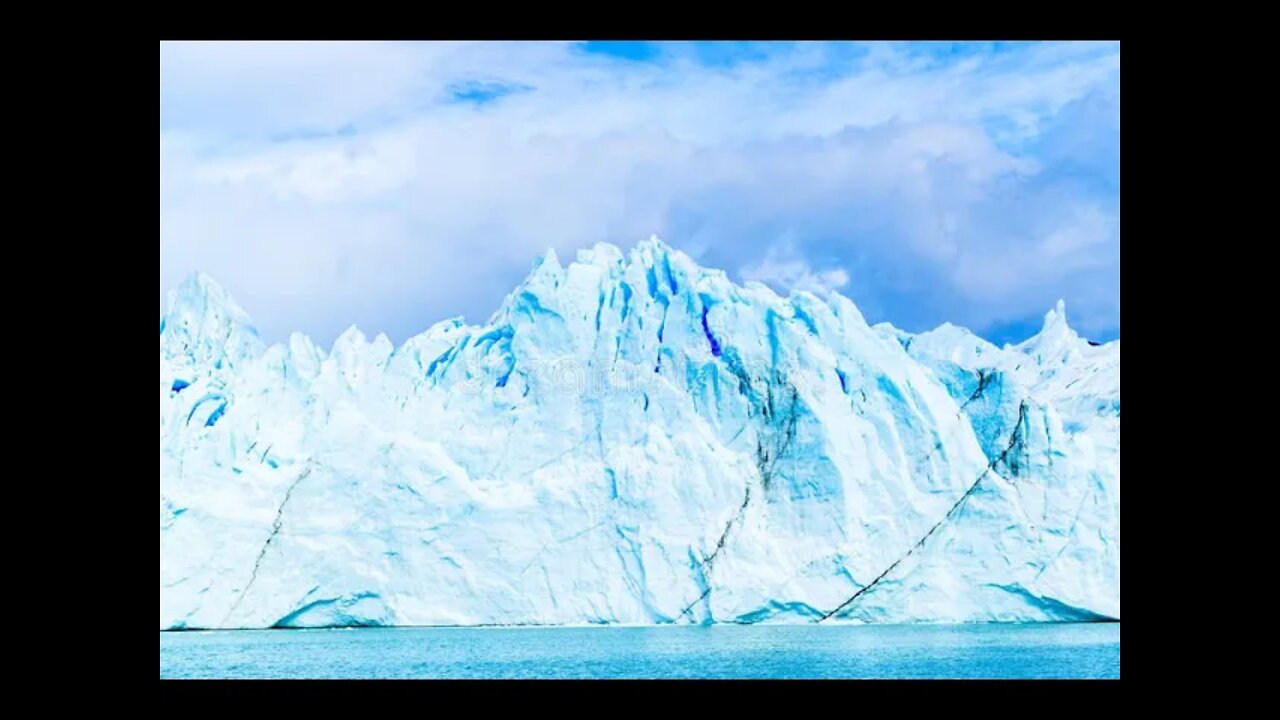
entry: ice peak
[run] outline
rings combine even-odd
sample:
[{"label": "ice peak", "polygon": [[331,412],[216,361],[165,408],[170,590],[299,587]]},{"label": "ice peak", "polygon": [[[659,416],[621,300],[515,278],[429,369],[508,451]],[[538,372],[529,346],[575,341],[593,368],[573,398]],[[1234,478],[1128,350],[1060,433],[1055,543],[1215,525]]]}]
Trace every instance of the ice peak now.
[{"label": "ice peak", "polygon": [[636,250],[660,256],[673,254],[676,251],[668,245],[655,234],[652,234],[648,239],[640,241],[636,246]]},{"label": "ice peak", "polygon": [[670,265],[679,258],[688,259],[686,256],[668,245],[655,235],[651,235],[648,239],[638,242],[634,247],[629,256],[629,260],[633,264],[637,263],[647,267],[662,265]]},{"label": "ice peak", "polygon": [[341,348],[359,347],[368,344],[368,340],[365,334],[354,324],[352,324],[338,336],[334,343],[332,352],[336,353]]},{"label": "ice peak", "polygon": [[1053,308],[1048,311],[1044,317],[1042,328],[1034,340],[1039,340],[1041,344],[1057,342],[1061,339],[1073,337],[1076,333],[1068,326],[1064,300],[1059,299]]},{"label": "ice peak", "polygon": [[187,275],[179,285],[178,289],[195,288],[203,291],[216,292],[221,293],[225,295],[225,289],[210,276],[202,271],[193,271]]},{"label": "ice peak", "polygon": [[187,276],[169,296],[169,316],[185,311],[193,311],[203,313],[214,311],[222,311],[228,316],[244,322],[248,322],[247,313],[233,300],[228,292],[210,276],[202,272],[193,272]]},{"label": "ice peak", "polygon": [[304,357],[315,357],[322,354],[320,350],[315,345],[311,338],[303,333],[295,331],[291,333],[288,339],[288,347],[291,354],[295,356]]},{"label": "ice peak", "polygon": [[926,336],[930,336],[965,342],[972,341],[980,341],[985,343],[986,341],[966,327],[956,325],[948,321],[944,322],[932,330],[920,334],[921,337]]},{"label": "ice peak", "polygon": [[1053,308],[1045,314],[1042,329],[1034,336],[1016,347],[1028,354],[1038,358],[1041,363],[1051,358],[1058,359],[1077,351],[1084,341],[1068,326],[1064,301],[1060,299]]},{"label": "ice peak", "polygon": [[1064,299],[1059,299],[1053,308],[1046,313],[1044,317],[1044,321],[1041,333],[1058,326],[1067,327],[1067,320]]},{"label": "ice peak", "polygon": [[558,271],[561,267],[556,251],[552,248],[548,248],[540,257],[535,260],[532,267],[533,271],[537,271],[545,267],[549,270],[554,269]]},{"label": "ice peak", "polygon": [[561,284],[565,275],[565,269],[562,265],[556,252],[553,248],[548,248],[546,252],[535,260],[529,273],[509,296],[490,321],[503,314],[504,310],[517,298],[524,294],[530,294],[534,296],[540,296],[551,292]]},{"label": "ice peak", "polygon": [[623,253],[617,246],[607,243],[601,242],[595,244],[591,249],[578,251],[577,262],[606,268],[620,264],[623,260]]},{"label": "ice peak", "polygon": [[162,322],[161,349],[173,358],[184,357],[198,365],[209,364],[219,367],[226,361],[233,364],[243,357],[257,355],[265,349],[246,312],[234,301],[226,290],[209,276],[198,271],[186,277],[169,295],[168,309]]}]

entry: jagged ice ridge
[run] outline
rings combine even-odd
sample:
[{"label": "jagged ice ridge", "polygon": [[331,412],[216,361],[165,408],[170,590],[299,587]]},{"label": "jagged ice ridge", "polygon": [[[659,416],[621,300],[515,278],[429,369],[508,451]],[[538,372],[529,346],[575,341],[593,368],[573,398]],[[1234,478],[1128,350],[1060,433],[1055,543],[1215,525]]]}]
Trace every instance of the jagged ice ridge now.
[{"label": "jagged ice ridge", "polygon": [[487,624],[1062,621],[1119,619],[1120,522],[1119,341],[1095,346],[1068,328],[1062,303],[1048,313],[1039,335],[1003,349],[951,324],[916,336],[883,324],[871,328],[848,298],[796,292],[784,299],[760,283],[735,284],[654,238],[628,252],[600,244],[565,267],[549,252],[485,325],[447,319],[396,348],[383,334],[370,341],[352,327],[326,353],[301,334],[267,348],[242,310],[208,276],[192,275],[173,293],[160,330],[160,629]]}]

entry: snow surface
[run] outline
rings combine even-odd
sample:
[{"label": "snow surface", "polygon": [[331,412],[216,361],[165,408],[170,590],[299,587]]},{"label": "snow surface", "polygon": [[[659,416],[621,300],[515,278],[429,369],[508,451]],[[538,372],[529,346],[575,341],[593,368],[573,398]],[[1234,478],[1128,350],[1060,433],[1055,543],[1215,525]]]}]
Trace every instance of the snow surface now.
[{"label": "snow surface", "polygon": [[447,319],[396,348],[384,335],[370,341],[353,326],[326,352],[301,334],[267,348],[242,310],[209,277],[193,275],[172,295],[160,332],[160,629],[394,625],[777,622],[931,622],[1096,620],[1120,617],[1119,341],[1095,347],[1069,329],[1062,304],[1047,314],[1042,332],[1024,343],[1000,348],[950,324],[918,336],[866,321],[848,298],[797,292],[784,299],[757,282],[741,287],[653,238],[627,253],[601,243],[565,267],[550,251],[484,326]]}]

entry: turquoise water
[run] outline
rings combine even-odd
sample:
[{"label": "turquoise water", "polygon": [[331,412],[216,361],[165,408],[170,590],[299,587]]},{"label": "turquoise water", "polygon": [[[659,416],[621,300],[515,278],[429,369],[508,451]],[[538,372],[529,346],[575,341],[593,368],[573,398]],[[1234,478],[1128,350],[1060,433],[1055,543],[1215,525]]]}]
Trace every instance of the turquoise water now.
[{"label": "turquoise water", "polygon": [[160,633],[160,677],[165,678],[838,678],[1119,678],[1120,669],[1120,625],[1112,624],[845,626],[709,626],[541,628],[388,628]]}]

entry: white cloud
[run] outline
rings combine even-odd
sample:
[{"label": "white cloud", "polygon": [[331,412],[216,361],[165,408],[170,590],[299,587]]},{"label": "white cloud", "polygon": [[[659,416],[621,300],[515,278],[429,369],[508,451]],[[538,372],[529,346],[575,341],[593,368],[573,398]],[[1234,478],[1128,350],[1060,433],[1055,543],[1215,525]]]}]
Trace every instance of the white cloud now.
[{"label": "white cloud", "polygon": [[[951,319],[979,326],[1011,312],[1042,313],[1024,278],[1050,290],[1085,259],[1118,267],[1118,196],[1113,211],[1083,188],[1041,188],[1057,180],[1034,143],[1055,115],[1098,88],[1118,85],[1119,46],[1051,43],[977,61],[934,62],[882,45],[857,61],[842,61],[838,47],[814,43],[725,69],[701,66],[688,59],[646,64],[590,55],[563,43],[187,43],[161,45],[161,296],[187,272],[201,268],[226,284],[271,337],[299,328],[329,341],[351,321],[400,339],[450,314],[481,321],[548,245],[566,253],[602,240],[628,244],[655,232],[704,260],[777,285],[818,290],[855,285],[854,299],[901,322],[907,309],[925,323]],[[450,87],[477,82],[530,88],[479,106],[448,102]],[[911,309],[890,297],[918,285]],[[794,238],[785,248],[772,247],[781,234]]]},{"label": "white cloud", "polygon": [[1040,252],[1048,258],[1060,259],[1072,255],[1081,255],[1080,251],[1105,243],[1109,240],[1115,222],[1096,208],[1079,208],[1068,223],[1051,231],[1040,243]]},{"label": "white cloud", "polygon": [[265,150],[251,155],[212,160],[197,165],[190,178],[205,185],[247,186],[281,200],[300,198],[319,203],[338,202],[378,196],[397,191],[412,181],[417,174],[415,158],[418,150],[412,139],[388,132],[369,139],[359,138],[344,142],[301,143],[297,146]]},{"label": "white cloud", "polygon": [[781,247],[775,246],[770,248],[765,258],[756,264],[742,267],[739,271],[740,276],[745,280],[764,282],[784,291],[790,289],[807,291],[823,296],[848,284],[850,279],[847,271],[840,267],[816,270],[805,260],[797,255],[793,247]]}]

